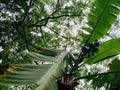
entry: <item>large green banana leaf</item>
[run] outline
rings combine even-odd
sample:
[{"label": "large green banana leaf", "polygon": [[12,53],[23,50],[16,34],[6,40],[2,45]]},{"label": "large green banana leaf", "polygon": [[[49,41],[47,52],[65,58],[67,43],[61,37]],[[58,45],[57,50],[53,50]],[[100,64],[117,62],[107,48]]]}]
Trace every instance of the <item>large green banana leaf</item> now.
[{"label": "large green banana leaf", "polygon": [[40,50],[39,53],[43,55],[50,56],[54,57],[58,55],[62,52],[62,50],[50,49],[51,48],[38,47],[38,50]]},{"label": "large green banana leaf", "polygon": [[116,38],[118,39],[113,39],[105,42],[99,47],[98,52],[98,53],[94,55],[90,58],[85,60],[86,63],[91,64],[98,62],[102,60],[104,60],[113,56],[120,54],[120,38]]},{"label": "large green banana leaf", "polygon": [[56,78],[57,78],[65,73],[65,67],[63,62],[63,58],[65,57],[63,54],[64,57],[59,57],[59,63],[57,63],[53,66],[52,66],[48,72],[41,78],[43,79],[41,79],[36,83],[39,85],[41,85],[36,89],[39,90],[57,90]]},{"label": "large green banana leaf", "polygon": [[104,34],[106,34],[111,27],[114,23],[116,20],[117,16],[120,12],[120,0],[94,0],[93,5],[91,8],[90,14],[88,16],[88,28],[85,28],[85,30],[89,33],[87,36],[86,34],[84,38],[83,36],[83,41],[87,43],[85,44],[89,43],[92,43],[93,42],[97,39],[98,39],[102,38]]},{"label": "large green banana leaf", "polygon": [[108,74],[104,74],[97,76],[93,77],[92,81],[92,85],[94,85],[96,87],[100,88],[106,84],[110,85],[108,86],[110,87],[106,87],[106,90],[112,90],[110,89],[114,87],[114,89],[116,85],[117,87],[117,83],[119,86],[120,82],[120,60],[116,59],[115,59],[110,63],[108,65],[109,67],[108,72],[117,72],[115,73]]},{"label": "large green banana leaf", "polygon": [[[26,55],[27,59],[27,60],[31,60],[35,61],[39,63],[40,62],[55,62],[56,60],[56,58],[51,56],[47,56],[40,54],[32,52],[30,52]],[[41,59],[40,60],[40,58],[41,58]]]},{"label": "large green banana leaf", "polygon": [[[66,55],[67,57],[67,52],[65,52],[58,56],[53,58],[53,57],[44,56],[39,54],[33,53],[31,53],[31,52],[27,54],[32,57],[29,57],[33,60],[37,59],[38,62],[38,60],[43,62],[43,61],[45,62],[43,64],[35,65],[13,65],[9,68],[7,70],[3,75],[0,75],[0,82],[1,84],[16,85],[34,84],[38,84],[39,85],[37,89],[38,90],[57,90],[57,85],[56,80],[57,78],[65,73],[65,66],[64,62]],[[50,62],[51,61],[51,63],[45,63],[46,61],[49,62],[48,61]],[[51,60],[52,58],[54,60]],[[34,54],[34,58],[33,56]],[[50,58],[50,61],[49,60]]]}]

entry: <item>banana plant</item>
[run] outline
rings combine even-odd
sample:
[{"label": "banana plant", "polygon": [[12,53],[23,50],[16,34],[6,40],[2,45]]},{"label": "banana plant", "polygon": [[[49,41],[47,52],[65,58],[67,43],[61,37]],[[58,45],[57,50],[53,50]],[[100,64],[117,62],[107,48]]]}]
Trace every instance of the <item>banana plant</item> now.
[{"label": "banana plant", "polygon": [[39,54],[31,52],[30,51],[27,55],[29,60],[35,60],[39,63],[43,63],[42,64],[36,65],[30,65],[26,64],[22,65],[13,65],[8,68],[4,73],[3,75],[0,75],[0,82],[1,84],[16,85],[21,85],[25,84],[23,85],[32,84],[37,84],[38,86],[39,87],[35,90],[57,90],[57,86],[56,79],[66,73],[66,65],[63,63],[65,63],[65,59],[67,56],[67,52],[62,53],[59,55],[55,57],[46,56]]},{"label": "banana plant", "polygon": [[114,39],[109,40],[104,42],[101,45],[99,42],[100,38],[101,40],[105,34],[109,31],[111,27],[115,22],[117,18],[117,16],[120,12],[120,0],[94,0],[90,12],[88,16],[88,27],[84,28],[84,30],[89,33],[82,36],[83,39],[82,44],[81,51],[77,59],[74,58],[73,55],[67,52],[56,50],[51,50],[43,48],[38,48],[42,51],[39,53],[29,52],[27,55],[27,59],[38,62],[38,65],[29,64],[15,65],[9,66],[9,68],[1,75],[0,76],[0,83],[2,84],[15,85],[32,84],[36,84],[39,86],[35,89],[38,90],[74,90],[74,88],[78,83],[77,81],[80,79],[92,79],[89,77],[94,77],[94,80],[96,80],[96,76],[108,75],[108,76],[112,77],[111,75],[116,73],[120,73],[119,69],[116,70],[118,71],[111,70],[112,64],[110,67],[110,71],[109,69],[108,73],[104,73],[79,77],[76,74],[76,70],[80,67],[84,64],[92,64],[105,60],[109,58],[117,55],[120,54],[120,38]]}]

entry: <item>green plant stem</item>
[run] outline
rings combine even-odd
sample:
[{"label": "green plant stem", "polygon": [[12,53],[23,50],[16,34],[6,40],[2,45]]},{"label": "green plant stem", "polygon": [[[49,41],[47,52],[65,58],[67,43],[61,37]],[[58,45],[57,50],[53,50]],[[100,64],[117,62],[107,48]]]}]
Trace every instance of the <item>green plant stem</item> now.
[{"label": "green plant stem", "polygon": [[101,73],[90,75],[85,76],[76,78],[74,80],[87,79],[88,79],[95,76],[104,75],[111,74],[120,73],[120,71],[116,71],[112,72],[107,72]]},{"label": "green plant stem", "polygon": [[[79,64],[83,64],[84,51],[81,49],[82,50],[79,55],[77,61],[76,60],[75,64],[70,72],[71,73],[73,73],[74,70],[79,67]],[[81,9],[81,14],[83,11],[85,6],[84,4],[83,9]],[[86,5],[87,1],[87,0],[85,2]]]}]

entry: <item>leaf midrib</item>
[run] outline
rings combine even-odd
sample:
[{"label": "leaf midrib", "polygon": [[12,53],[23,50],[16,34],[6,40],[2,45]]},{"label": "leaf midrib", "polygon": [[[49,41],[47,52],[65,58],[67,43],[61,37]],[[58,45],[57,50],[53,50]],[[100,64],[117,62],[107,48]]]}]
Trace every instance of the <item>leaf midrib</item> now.
[{"label": "leaf midrib", "polygon": [[[61,56],[57,59],[58,63],[54,64],[48,71],[45,75],[48,75],[48,78],[51,78],[51,76],[54,76],[54,72],[58,69],[59,65],[63,62],[64,57],[66,56],[67,52],[63,53],[61,54],[63,55],[59,55]],[[40,88],[42,88],[42,85],[43,87],[46,83],[48,79],[43,83],[42,84]],[[40,84],[42,80],[41,79],[37,81],[37,84]],[[51,73],[50,74],[50,75],[47,74]],[[58,68],[53,68],[56,67]],[[43,77],[44,77],[44,76],[43,75]]]},{"label": "leaf midrib", "polygon": [[104,7],[103,11],[97,21],[94,27],[92,32],[91,33],[88,39],[85,44],[85,47],[87,45],[90,39],[95,31],[96,27],[98,26],[102,19],[101,19],[106,11],[108,7],[111,0],[106,1],[109,2],[105,5],[105,9]]},{"label": "leaf midrib", "polygon": [[[115,47],[119,47],[120,45],[120,44],[117,44],[111,47],[112,48],[107,49],[104,51],[98,54],[91,58],[89,59],[93,59],[98,56],[114,48]],[[90,62],[88,60],[85,62]]]}]

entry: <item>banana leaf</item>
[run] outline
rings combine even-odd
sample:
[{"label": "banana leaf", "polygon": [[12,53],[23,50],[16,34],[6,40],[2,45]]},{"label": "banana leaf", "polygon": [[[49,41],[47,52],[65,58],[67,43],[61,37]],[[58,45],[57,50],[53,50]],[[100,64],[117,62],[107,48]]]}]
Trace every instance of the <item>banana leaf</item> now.
[{"label": "banana leaf", "polygon": [[[26,85],[37,84],[38,86],[39,87],[35,90],[57,90],[57,86],[56,79],[65,73],[65,67],[66,67],[64,63],[65,59],[67,55],[67,52],[65,52],[63,53],[58,56],[53,58],[52,63],[47,63],[36,65],[27,64],[19,65],[13,65],[6,70],[3,75],[0,75],[0,84],[15,85]],[[36,56],[38,60],[39,59],[42,60],[43,57],[44,60],[44,57],[46,58],[46,56],[41,56],[41,55],[34,53],[30,52],[29,55],[29,56],[31,55],[31,59],[37,59],[35,58]],[[33,55],[35,56],[33,57],[32,55]],[[48,58],[47,58],[48,60],[50,59]],[[38,57],[42,57],[40,58],[39,58]]]},{"label": "banana leaf", "polygon": [[88,16],[88,27],[87,27],[83,29],[89,33],[89,34],[83,36],[83,40],[84,44],[86,41],[86,44],[91,43],[95,42],[94,41],[99,39],[103,37],[108,31],[115,22],[117,18],[117,16],[120,12],[120,0],[94,0],[93,5],[91,8],[90,12]]},{"label": "banana leaf", "polygon": [[85,62],[85,63],[89,64],[93,64],[100,61],[104,60],[117,55],[120,54],[120,38],[116,38],[118,39],[113,39],[105,42],[100,46],[97,53],[90,58],[84,60]]}]

